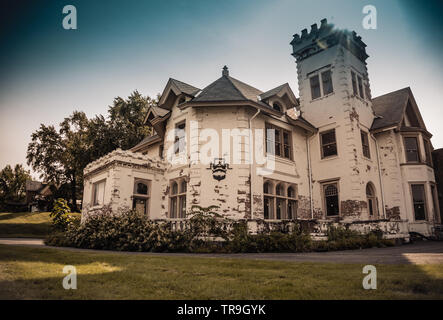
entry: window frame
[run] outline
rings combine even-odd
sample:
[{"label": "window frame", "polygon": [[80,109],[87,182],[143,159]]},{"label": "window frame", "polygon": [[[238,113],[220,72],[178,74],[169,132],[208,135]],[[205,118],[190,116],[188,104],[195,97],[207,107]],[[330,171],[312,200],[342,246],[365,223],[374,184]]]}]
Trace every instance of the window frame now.
[{"label": "window frame", "polygon": [[[169,183],[169,204],[168,219],[186,219],[187,191],[187,180],[184,178],[178,178],[174,179],[171,179]],[[173,193],[173,188],[174,184],[177,184],[177,193]],[[174,216],[172,216],[173,211],[171,210],[174,206]],[[185,185],[185,188],[182,186]]]},{"label": "window frame", "polygon": [[[91,202],[93,207],[102,206],[104,205],[105,192],[106,188],[106,178],[104,178],[93,183],[92,186],[92,197]],[[103,182],[103,196],[102,203],[96,202],[97,189],[95,188],[99,185],[102,184]]]},{"label": "window frame", "polygon": [[[413,182],[415,183],[410,183],[410,188],[412,204],[413,214],[414,221],[428,221],[428,216],[429,218],[428,211],[427,202],[426,183],[422,182],[423,183],[417,182]],[[414,198],[413,187],[415,186],[420,186],[422,187],[423,195],[422,193],[423,198],[423,202],[424,218],[422,219],[417,219],[417,214],[415,210],[416,200],[415,202]]]},{"label": "window frame", "polygon": [[[320,76],[317,72],[316,74],[309,76],[309,80],[311,92],[311,99],[312,101],[318,99],[322,97],[322,94]],[[314,94],[313,79],[316,78],[317,78],[318,90],[318,96],[315,96],[314,98]]]},{"label": "window frame", "polygon": [[[322,96],[326,96],[331,94],[334,93],[334,89],[332,77],[332,70],[330,69],[326,69],[328,70],[323,71],[320,73],[320,77],[322,89]],[[325,84],[326,82],[324,78],[324,74],[329,74],[329,78],[327,80],[329,79],[331,91],[326,93],[325,90]]]},{"label": "window frame", "polygon": [[[280,180],[264,179],[263,184],[263,216],[264,220],[293,220],[297,219],[298,197],[298,188],[297,184],[281,181]],[[289,219],[288,212],[290,202],[293,206],[293,211]],[[265,216],[265,207],[267,202],[269,204],[269,208],[268,217]],[[288,195],[288,191],[291,187],[294,193],[290,198]],[[280,214],[280,218],[277,217],[278,207],[280,203],[281,209]],[[277,188],[280,186],[282,189],[282,194],[277,194]],[[267,194],[265,191],[265,185],[268,184],[269,188]]]},{"label": "window frame", "polygon": [[[339,180],[332,180],[330,181],[326,181],[321,183],[324,213],[324,217],[327,219],[328,218],[338,217],[341,215],[340,200],[340,195]],[[325,194],[326,188],[331,185],[335,185],[337,192],[337,201],[338,213],[334,215],[328,215],[328,208],[327,204],[326,193]]]},{"label": "window frame", "polygon": [[[361,135],[362,151],[364,157],[368,159],[371,159],[370,144],[369,135],[366,131],[362,130],[360,130]],[[365,144],[364,139],[365,137],[367,144]],[[367,151],[367,155],[366,153],[365,151]]]},{"label": "window frame", "polygon": [[[283,128],[274,125],[266,122],[265,127],[265,143],[266,153],[272,154],[268,147],[268,142],[273,143],[274,147],[274,156],[276,157],[283,158],[287,160],[293,161],[294,157],[293,155],[292,132]],[[274,140],[268,139],[268,130],[274,130]],[[285,147],[289,148],[289,157],[285,157]],[[288,144],[285,143],[284,137],[285,133],[288,137]],[[279,141],[277,141],[277,130],[278,132]],[[279,146],[278,151],[279,154],[277,154],[277,145]]]},{"label": "window frame", "polygon": [[425,155],[425,162],[428,166],[433,167],[432,151],[431,144],[430,140],[426,138],[423,138],[423,142]]},{"label": "window frame", "polygon": [[[403,139],[404,155],[406,163],[420,163],[422,162],[421,158],[421,154],[419,136],[417,135],[406,135],[402,137],[404,138]],[[411,149],[407,149],[406,142],[407,139],[415,139],[416,143],[416,147],[417,147],[416,151],[417,155],[417,160],[415,161],[409,161],[408,158],[408,150],[413,150]]]},{"label": "window frame", "polygon": [[[336,132],[335,128],[327,130],[319,133],[320,143],[321,159],[327,159],[338,156],[338,145],[336,136]],[[324,153],[324,146],[335,145],[336,153],[332,155],[325,156]],[[332,143],[323,144],[323,135],[330,133],[333,132],[334,132],[334,142]]]},{"label": "window frame", "polygon": [[[184,121],[177,122],[174,127],[174,154],[177,155],[186,153],[186,120],[182,120]],[[179,136],[178,134],[179,130],[183,130],[184,132],[183,136]],[[183,129],[179,127],[183,125]],[[183,147],[183,150],[181,150],[181,147]]]},{"label": "window frame", "polygon": [[[133,203],[132,207],[134,211],[136,208],[136,204],[137,200],[141,200],[145,202],[145,206],[144,213],[147,216],[149,216],[149,210],[151,194],[151,180],[140,178],[134,178],[134,185],[132,198],[133,202]],[[141,194],[137,192],[139,182],[140,183],[144,183],[147,187],[147,193],[145,194]]]}]

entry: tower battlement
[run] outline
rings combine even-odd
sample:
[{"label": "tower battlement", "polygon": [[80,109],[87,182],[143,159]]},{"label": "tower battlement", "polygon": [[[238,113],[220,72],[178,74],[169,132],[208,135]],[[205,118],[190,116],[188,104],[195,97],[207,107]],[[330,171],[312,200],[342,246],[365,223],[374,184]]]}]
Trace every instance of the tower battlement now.
[{"label": "tower battlement", "polygon": [[335,28],[333,24],[328,23],[326,19],[322,19],[320,27],[319,29],[316,23],[312,25],[309,34],[307,29],[303,29],[300,36],[299,34],[295,34],[290,44],[293,46],[293,51],[292,55],[299,61],[303,60],[315,54],[339,44],[346,48],[364,63],[369,56],[366,54],[366,44],[362,41],[361,37],[357,35],[355,31],[342,30]]}]

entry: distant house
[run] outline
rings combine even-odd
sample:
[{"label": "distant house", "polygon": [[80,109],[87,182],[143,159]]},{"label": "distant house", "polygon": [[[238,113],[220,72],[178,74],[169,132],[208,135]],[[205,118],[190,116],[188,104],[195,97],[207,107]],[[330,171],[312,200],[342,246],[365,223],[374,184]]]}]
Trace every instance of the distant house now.
[{"label": "distant house", "polygon": [[49,202],[49,198],[52,194],[49,184],[37,181],[28,180],[26,183],[26,203],[28,207],[28,210],[32,212],[43,211],[47,210]]}]

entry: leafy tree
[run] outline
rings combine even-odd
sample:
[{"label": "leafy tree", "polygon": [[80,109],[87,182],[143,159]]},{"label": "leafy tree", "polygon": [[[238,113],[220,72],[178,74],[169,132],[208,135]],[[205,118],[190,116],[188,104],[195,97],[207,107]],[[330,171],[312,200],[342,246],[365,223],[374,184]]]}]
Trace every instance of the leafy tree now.
[{"label": "leafy tree", "polygon": [[70,199],[72,210],[77,212],[76,200],[82,198],[83,186],[83,170],[87,164],[118,148],[128,149],[134,146],[150,133],[150,129],[143,125],[143,122],[149,107],[157,104],[158,98],[152,99],[148,96],[142,96],[138,91],[134,91],[126,100],[120,97],[115,98],[112,106],[109,106],[107,119],[102,115],[97,115],[89,120],[84,112],[75,111],[60,124],[60,128],[57,132],[54,126],[46,126],[42,124],[38,130],[31,135],[32,140],[28,147],[27,160],[34,170],[41,173],[40,177],[58,187],[58,191],[52,190],[59,197]]},{"label": "leafy tree", "polygon": [[10,165],[6,165],[0,172],[0,202],[4,202],[8,201],[13,202],[19,202],[25,199],[26,191],[26,181],[31,179],[29,171],[25,170],[21,164],[17,164],[13,170]]}]

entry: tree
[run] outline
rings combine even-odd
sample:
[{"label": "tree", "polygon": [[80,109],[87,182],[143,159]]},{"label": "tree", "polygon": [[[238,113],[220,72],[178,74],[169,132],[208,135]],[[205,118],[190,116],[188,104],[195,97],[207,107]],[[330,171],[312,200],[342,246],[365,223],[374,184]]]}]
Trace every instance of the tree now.
[{"label": "tree", "polygon": [[70,196],[72,209],[78,212],[77,203],[78,193],[81,188],[82,176],[83,169],[90,160],[88,151],[89,147],[86,142],[88,126],[88,120],[84,112],[74,111],[72,115],[66,118],[61,122],[59,132],[52,126],[46,126],[41,124],[40,129],[33,133],[31,142],[28,146],[27,159],[29,164],[36,171],[41,172],[41,178],[50,183],[58,187],[67,184],[70,186]]},{"label": "tree", "polygon": [[[82,198],[83,184],[83,171],[87,164],[118,148],[127,149],[131,148],[149,134],[151,129],[144,126],[143,122],[149,107],[158,103],[158,97],[154,100],[148,96],[144,97],[138,91],[134,91],[126,100],[120,97],[115,98],[112,106],[109,106],[107,119],[102,115],[98,115],[89,120],[84,112],[75,111],[60,124],[60,128],[57,132],[54,126],[46,126],[42,124],[38,130],[31,135],[32,140],[28,147],[27,157],[28,163],[36,171],[41,173],[41,178],[58,187],[57,197],[69,198],[72,210],[77,211],[77,199]],[[65,193],[69,188],[69,194]]]},{"label": "tree", "polygon": [[29,171],[25,170],[21,164],[17,164],[13,170],[10,165],[6,165],[0,172],[0,202],[20,202],[24,200],[26,193],[26,181],[31,179]]}]

